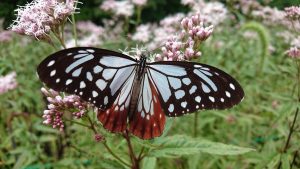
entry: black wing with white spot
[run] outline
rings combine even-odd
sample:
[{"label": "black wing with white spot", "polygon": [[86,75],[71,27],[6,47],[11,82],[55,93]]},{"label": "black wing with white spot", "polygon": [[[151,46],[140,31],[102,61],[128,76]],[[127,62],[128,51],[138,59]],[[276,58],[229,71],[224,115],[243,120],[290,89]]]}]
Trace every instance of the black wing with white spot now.
[{"label": "black wing with white spot", "polygon": [[39,78],[49,87],[56,90],[78,95],[84,100],[94,104],[97,108],[105,109],[111,106],[126,81],[135,71],[137,64],[136,60],[120,53],[102,49],[86,47],[80,47],[76,48],[73,48],[62,50],[49,56],[38,66],[37,71]]},{"label": "black wing with white spot", "polygon": [[166,115],[171,117],[180,116],[187,113],[191,113],[201,109],[224,109],[229,108],[239,103],[244,98],[244,92],[240,85],[236,80],[226,73],[214,67],[202,64],[191,62],[161,61],[163,62],[158,62],[150,63],[146,66],[150,73],[151,79],[155,85],[160,97],[160,101]]}]

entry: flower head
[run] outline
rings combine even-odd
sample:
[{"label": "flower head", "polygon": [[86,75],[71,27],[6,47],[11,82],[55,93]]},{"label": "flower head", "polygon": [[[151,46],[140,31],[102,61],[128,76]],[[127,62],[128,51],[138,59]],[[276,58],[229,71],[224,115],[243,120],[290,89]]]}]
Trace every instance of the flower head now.
[{"label": "flower head", "polygon": [[300,59],[300,49],[296,47],[292,47],[287,51],[287,55],[292,58],[295,59]]},{"label": "flower head", "polygon": [[115,14],[117,16],[129,17],[133,15],[133,12],[134,8],[133,4],[128,1],[129,0],[121,1],[109,0],[105,0],[99,8],[105,11],[111,12]]},{"label": "flower head", "polygon": [[179,35],[174,35],[168,38],[168,39],[165,43],[164,47],[162,47],[162,55],[156,55],[156,60],[172,60],[170,61],[179,60],[190,60],[197,57],[201,56],[201,52],[198,50],[199,48],[200,43],[205,40],[212,34],[213,30],[213,26],[211,25],[207,27],[204,26],[204,23],[198,12],[196,15],[191,15],[193,16],[183,18],[181,22],[181,27],[182,29]]},{"label": "flower head", "polygon": [[133,4],[138,6],[142,6],[146,5],[147,1],[148,0],[132,0],[132,2]]},{"label": "flower head", "polygon": [[18,9],[17,10],[17,18],[11,26],[11,29],[15,32],[26,35],[34,37],[38,39],[49,39],[48,35],[52,28],[60,24],[70,15],[74,13],[76,9],[75,4],[76,6],[76,0],[66,0],[66,2],[62,2],[58,0],[35,0]]},{"label": "flower head", "polygon": [[0,94],[2,94],[8,91],[16,88],[17,87],[16,74],[15,72],[12,72],[4,76],[1,76],[0,79]]},{"label": "flower head", "polygon": [[52,125],[53,128],[58,128],[61,132],[64,128],[64,124],[63,119],[64,112],[69,112],[71,111],[74,118],[78,119],[80,118],[86,113],[87,109],[87,103],[83,102],[80,98],[80,97],[75,95],[63,96],[59,95],[59,93],[51,89],[49,90],[42,88],[41,90],[44,95],[46,96],[49,103],[48,105],[48,109],[44,111],[43,116],[44,120],[43,123],[48,125]]},{"label": "flower head", "polygon": [[143,42],[148,42],[150,39],[151,35],[150,28],[151,28],[149,24],[145,25],[142,25],[138,26],[135,33],[133,34],[132,39],[133,40]]},{"label": "flower head", "polygon": [[94,138],[96,142],[100,142],[105,140],[104,136],[97,133],[97,134],[94,135]]},{"label": "flower head", "polygon": [[292,7],[288,7],[284,9],[287,17],[291,19],[299,19],[300,17],[300,6],[290,6]]}]

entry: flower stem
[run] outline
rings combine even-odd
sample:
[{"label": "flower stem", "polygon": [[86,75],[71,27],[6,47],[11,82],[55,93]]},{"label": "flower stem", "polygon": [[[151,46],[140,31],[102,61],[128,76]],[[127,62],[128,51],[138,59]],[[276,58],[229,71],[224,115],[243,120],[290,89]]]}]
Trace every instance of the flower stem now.
[{"label": "flower stem", "polygon": [[72,23],[73,33],[73,37],[75,41],[75,46],[77,47],[78,46],[77,37],[76,22],[74,14],[73,13],[71,17],[72,19]]},{"label": "flower stem", "polygon": [[126,166],[129,167],[131,166],[128,164],[116,155],[110,148],[106,143],[107,142],[103,142],[103,144],[109,153],[114,157],[120,162]]},{"label": "flower stem", "polygon": [[[287,140],[284,147],[283,152],[284,153],[286,153],[288,148],[289,148],[289,146],[291,138],[292,135],[295,130],[294,129],[298,114],[299,110],[299,108],[297,107],[294,117],[292,125],[290,128]],[[282,161],[281,160],[277,168],[278,169],[280,169],[282,165]]]},{"label": "flower stem", "polygon": [[131,160],[132,164],[131,168],[133,169],[137,169],[141,168],[139,166],[140,159],[137,158],[134,153],[132,145],[130,139],[128,130],[127,129],[123,135],[127,142],[128,147],[129,151],[129,153]]},{"label": "flower stem", "polygon": [[140,6],[137,7],[137,12],[136,25],[139,25],[141,21],[141,17],[142,7]]}]

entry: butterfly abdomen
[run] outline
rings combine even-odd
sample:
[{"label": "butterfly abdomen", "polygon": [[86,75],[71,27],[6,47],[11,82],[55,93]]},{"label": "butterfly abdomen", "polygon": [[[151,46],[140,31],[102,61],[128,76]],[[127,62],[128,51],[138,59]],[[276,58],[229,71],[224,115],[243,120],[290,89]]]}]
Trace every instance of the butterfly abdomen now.
[{"label": "butterfly abdomen", "polygon": [[[129,112],[128,113],[129,120],[131,119],[134,114],[135,111],[136,113],[137,104],[139,97],[140,90],[141,88],[141,84],[143,80],[144,79],[139,77],[143,77],[138,74],[140,73],[135,73],[137,74],[134,76],[140,76],[136,78],[134,78],[134,80],[132,88],[132,96],[130,100]],[[138,72],[141,70],[139,69],[137,69]]]}]

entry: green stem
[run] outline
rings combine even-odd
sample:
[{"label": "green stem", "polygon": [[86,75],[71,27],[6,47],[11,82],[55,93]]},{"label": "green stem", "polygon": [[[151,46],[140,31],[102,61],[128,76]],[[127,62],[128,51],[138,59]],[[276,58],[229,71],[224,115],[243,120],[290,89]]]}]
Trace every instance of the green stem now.
[{"label": "green stem", "polygon": [[132,164],[131,168],[134,169],[138,169],[140,168],[139,165],[140,160],[135,156],[131,142],[129,135],[129,133],[127,129],[124,134],[125,135],[123,135],[127,142],[129,153],[132,163]]},{"label": "green stem", "polygon": [[120,162],[128,167],[130,167],[130,165],[128,164],[116,155],[110,148],[106,143],[107,142],[103,142],[103,144],[109,153],[114,157]]},{"label": "green stem", "polygon": [[[72,22],[73,36],[73,37],[75,41],[75,45],[77,48],[78,44],[78,40],[77,33],[76,24],[75,15],[74,12],[71,16]],[[76,1],[75,8],[76,10],[78,3],[78,1]]]},{"label": "green stem", "polygon": [[142,6],[138,6],[137,8],[137,12],[136,25],[139,25],[141,21],[141,18]]},{"label": "green stem", "polygon": [[[60,33],[58,33],[54,30],[52,30],[52,31],[55,36],[59,41],[63,47],[65,50],[66,48],[66,46],[64,42],[59,34]],[[59,29],[58,30],[59,32]]]},{"label": "green stem", "polygon": [[75,124],[85,127],[90,128],[92,127],[85,124],[71,120],[67,119],[64,120],[68,121],[72,123],[76,123]]},{"label": "green stem", "polygon": [[74,14],[72,14],[71,19],[72,17],[72,22],[73,26],[72,24],[73,32],[73,37],[75,41],[75,46],[77,47],[78,46],[77,37],[76,22]]},{"label": "green stem", "polygon": [[298,82],[297,80],[298,92],[298,102],[300,102],[300,61],[298,60],[296,60],[297,66],[297,76]]}]

